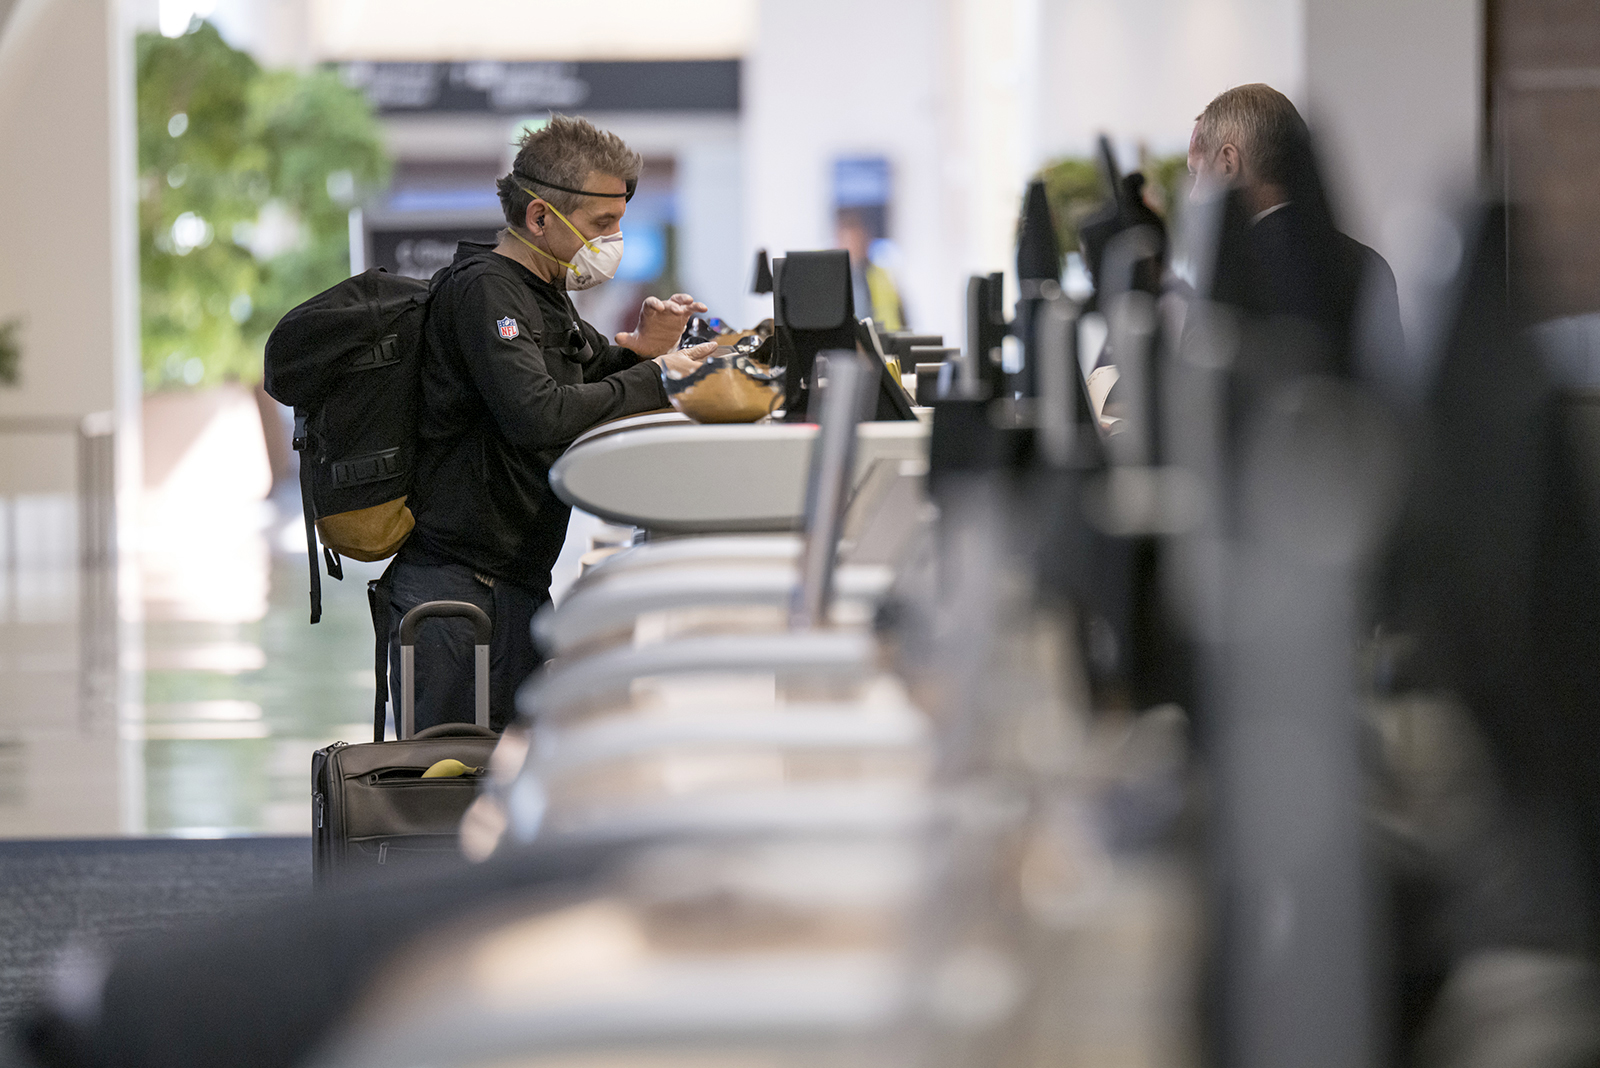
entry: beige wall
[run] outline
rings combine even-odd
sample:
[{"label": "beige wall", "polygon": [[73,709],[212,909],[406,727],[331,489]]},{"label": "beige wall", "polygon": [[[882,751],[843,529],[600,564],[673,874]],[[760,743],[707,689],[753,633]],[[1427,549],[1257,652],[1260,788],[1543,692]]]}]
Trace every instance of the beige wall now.
[{"label": "beige wall", "polygon": [[1396,272],[1407,332],[1415,336],[1426,325],[1428,278],[1437,266],[1436,211],[1453,208],[1475,186],[1480,153],[1483,67],[1482,0],[1305,0],[1306,114],[1316,130],[1344,229],[1385,256]]},{"label": "beige wall", "polygon": [[1299,102],[1304,79],[1302,0],[1044,0],[1042,81],[1038,137],[1042,156],[1089,155],[1100,132],[1109,133],[1125,150],[1139,142],[1158,155],[1184,152],[1195,115],[1220,91],[1239,84],[1265,81]]},{"label": "beige wall", "polygon": [[805,4],[763,0],[744,83],[745,246],[782,251],[832,244],[828,168],[834,156],[851,153],[885,154],[894,166],[893,234],[905,258],[898,276],[916,328],[939,332],[958,345],[963,335],[965,281],[969,274],[1012,269],[1015,216],[1026,179],[1040,163],[1059,155],[1088,153],[1103,129],[1126,149],[1141,142],[1160,153],[1183,150],[1194,116],[1215,93],[1240,82],[1266,79],[1298,98],[1304,71],[1302,0],[815,0]]},{"label": "beige wall", "polygon": [[[0,319],[23,318],[21,386],[0,391],[0,420],[17,416],[80,417],[90,412],[117,411],[136,431],[118,435],[125,442],[137,435],[136,265],[133,239],[131,43],[120,28],[116,0],[14,0],[0,35],[0,208]],[[72,489],[71,448],[49,438],[0,436],[0,493]],[[122,467],[136,472],[136,446]]]},{"label": "beige wall", "polygon": [[[1004,269],[1025,166],[1031,155],[1020,114],[1031,107],[1031,54],[1014,63],[1032,40],[1026,29],[1037,20],[1037,3],[1021,0],[986,5],[983,0],[814,0],[808,3],[762,0],[754,44],[746,57],[742,95],[745,265],[757,246],[776,254],[832,246],[831,164],[843,155],[881,155],[891,161],[893,188],[890,230],[903,255],[896,275],[914,327],[959,344],[963,333],[965,279],[969,273]],[[770,299],[749,301],[746,319],[772,314]]]}]

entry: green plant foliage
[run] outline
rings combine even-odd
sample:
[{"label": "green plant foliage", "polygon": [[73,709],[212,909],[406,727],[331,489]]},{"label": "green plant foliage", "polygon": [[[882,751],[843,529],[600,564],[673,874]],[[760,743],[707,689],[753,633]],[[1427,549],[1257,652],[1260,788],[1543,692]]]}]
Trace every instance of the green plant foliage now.
[{"label": "green plant foliage", "polygon": [[1147,203],[1164,218],[1170,232],[1176,227],[1188,194],[1190,181],[1187,170],[1187,156],[1183,154],[1166,156],[1149,156],[1142,161],[1141,168],[1146,177],[1145,195]]},{"label": "green plant foliage", "polygon": [[[1080,246],[1078,227],[1084,217],[1105,203],[1106,195],[1096,161],[1087,158],[1069,157],[1054,161],[1043,168],[1039,175],[1044,181],[1063,255],[1078,251]],[[1164,157],[1145,157],[1140,168],[1146,179],[1145,200],[1173,228],[1187,192],[1187,160],[1182,154]]]},{"label": "green plant foliage", "polygon": [[17,386],[20,381],[20,370],[21,350],[18,336],[21,326],[21,319],[11,319],[0,323],[0,386]]},{"label": "green plant foliage", "polygon": [[137,40],[139,195],[143,363],[146,389],[234,380],[259,381],[264,338],[286,310],[348,274],[348,210],[360,197],[386,183],[390,166],[377,120],[365,98],[330,72],[263,71],[248,55],[230,47],[211,25],[202,22],[178,39],[143,33]]},{"label": "green plant foliage", "polygon": [[1057,232],[1059,246],[1063,256],[1080,250],[1078,227],[1082,220],[1104,202],[1105,195],[1098,167],[1092,160],[1081,158],[1064,158],[1047,165],[1040,173],[1045,183],[1046,195]]}]

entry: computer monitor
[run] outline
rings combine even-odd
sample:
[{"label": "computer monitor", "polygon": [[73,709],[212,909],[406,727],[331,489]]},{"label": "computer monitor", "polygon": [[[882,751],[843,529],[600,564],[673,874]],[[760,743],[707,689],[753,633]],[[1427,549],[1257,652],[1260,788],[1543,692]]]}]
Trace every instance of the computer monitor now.
[{"label": "computer monitor", "polygon": [[811,420],[817,353],[830,349],[854,349],[872,356],[880,370],[880,386],[872,419],[885,420],[912,419],[911,401],[886,365],[875,328],[854,318],[853,296],[847,251],[841,250],[795,251],[773,262],[775,325],[778,336],[779,358],[785,361],[785,422],[798,422]]},{"label": "computer monitor", "polygon": [[875,360],[879,369],[880,384],[876,394],[875,408],[870,418],[876,421],[910,420],[916,418],[912,408],[912,399],[906,392],[902,383],[898,381],[888,365],[884,348],[871,318],[858,321],[857,347],[859,352]]},{"label": "computer monitor", "polygon": [[856,326],[848,253],[844,250],[794,251],[774,263],[774,312],[780,359],[785,363],[785,422],[802,422],[808,418],[817,352],[829,349],[856,347]]},{"label": "computer monitor", "polygon": [[1003,310],[1003,275],[998,272],[983,276],[972,276],[969,280],[966,301],[968,381],[961,384],[963,388],[976,391],[976,395],[989,399],[999,399],[1005,392],[1005,374],[1001,360],[1001,346],[1010,329]]}]

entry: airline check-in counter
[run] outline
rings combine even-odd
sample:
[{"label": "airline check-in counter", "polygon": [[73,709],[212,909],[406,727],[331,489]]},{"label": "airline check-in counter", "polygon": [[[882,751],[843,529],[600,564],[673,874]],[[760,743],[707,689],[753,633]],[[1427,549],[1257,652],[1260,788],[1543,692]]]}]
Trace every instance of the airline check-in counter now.
[{"label": "airline check-in counter", "polygon": [[[551,484],[566,502],[613,522],[640,529],[643,538],[588,567],[557,610],[540,618],[541,638],[559,655],[604,637],[646,615],[660,628],[662,615],[715,607],[773,613],[780,624],[798,578],[807,481],[818,427],[804,424],[697,425],[683,417],[649,415],[603,425],[578,440],[552,469]],[[888,589],[894,563],[927,515],[924,490],[928,429],[922,421],[860,423],[840,531],[839,566],[832,580],[839,622],[855,618]]]},{"label": "airline check-in counter", "polygon": [[[505,790],[486,795],[490,849],[506,833],[523,842],[553,835],[622,836],[776,820],[853,819],[913,809],[926,765],[927,723],[882,665],[871,630],[874,611],[892,586],[896,565],[928,520],[925,483],[928,429],[922,421],[859,422],[848,403],[831,435],[813,423],[697,424],[681,415],[653,414],[607,423],[578,439],[552,469],[551,484],[570,505],[642,531],[640,540],[591,566],[559,604],[536,620],[537,634],[554,659],[518,700],[526,730],[506,742],[497,772]],[[808,588],[822,588],[816,619],[797,619]]]},{"label": "airline check-in counter", "polygon": [[[810,1060],[823,1047],[877,1048],[906,997],[898,954],[918,884],[917,839],[927,821],[931,726],[886,665],[871,625],[873,611],[894,580],[889,558],[905,552],[925,520],[926,429],[920,422],[860,423],[852,375],[867,368],[836,367],[823,426],[774,424],[709,426],[654,415],[608,424],[575,443],[553,471],[552,483],[568,503],[646,532],[644,539],[595,565],[537,628],[556,657],[518,696],[523,723],[501,742],[488,786],[462,827],[466,851],[614,847],[622,864],[586,905],[534,920],[546,937],[588,940],[595,920],[635,948],[614,959],[592,958],[587,979],[547,998],[538,975],[518,971],[444,976],[421,959],[382,1000],[401,1011],[369,1019],[329,1063],[377,1063],[401,1048],[447,1063],[478,1064],[530,1044],[579,1052],[668,1041],[691,1057],[745,1041]],[[506,923],[490,919],[451,935],[468,959],[508,944]],[[839,546],[885,559],[838,565]],[[471,1042],[439,1045],[445,1021]]]}]

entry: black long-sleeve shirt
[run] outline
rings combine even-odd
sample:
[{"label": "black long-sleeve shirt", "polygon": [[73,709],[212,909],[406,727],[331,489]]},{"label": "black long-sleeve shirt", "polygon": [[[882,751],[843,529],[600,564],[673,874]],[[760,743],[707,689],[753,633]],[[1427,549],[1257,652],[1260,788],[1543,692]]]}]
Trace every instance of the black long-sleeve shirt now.
[{"label": "black long-sleeve shirt", "polygon": [[417,525],[401,552],[402,559],[425,563],[459,563],[540,594],[548,591],[550,572],[564,541],[570,510],[549,489],[548,470],[568,444],[588,428],[609,419],[667,405],[657,364],[607,342],[593,327],[578,318],[565,292],[486,244],[462,242],[451,265],[437,276],[424,330],[417,475],[409,503]]}]

